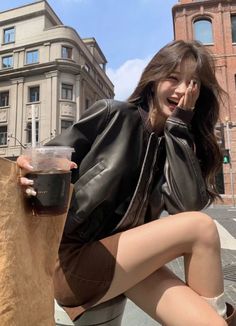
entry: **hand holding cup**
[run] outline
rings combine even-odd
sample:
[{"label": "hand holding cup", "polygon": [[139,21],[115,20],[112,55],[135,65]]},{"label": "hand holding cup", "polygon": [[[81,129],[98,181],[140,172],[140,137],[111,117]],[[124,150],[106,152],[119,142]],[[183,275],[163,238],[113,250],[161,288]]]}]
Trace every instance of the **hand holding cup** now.
[{"label": "hand holding cup", "polygon": [[67,208],[70,184],[70,175],[71,177],[70,169],[78,167],[75,163],[70,160],[73,149],[69,147],[64,147],[58,146],[56,147],[48,146],[43,147],[29,148],[24,151],[23,155],[17,159],[17,163],[22,170],[22,176],[20,179],[20,183],[24,189],[25,192],[28,197],[27,202],[30,204],[37,215],[50,214],[60,214],[65,212]]}]

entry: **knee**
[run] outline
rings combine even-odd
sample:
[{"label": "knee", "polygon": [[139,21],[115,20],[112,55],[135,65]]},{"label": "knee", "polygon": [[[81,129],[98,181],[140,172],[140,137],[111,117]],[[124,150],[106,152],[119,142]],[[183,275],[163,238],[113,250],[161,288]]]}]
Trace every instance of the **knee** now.
[{"label": "knee", "polygon": [[215,223],[212,218],[207,215],[207,214],[200,212],[194,212],[195,222],[196,230],[195,228],[196,236],[196,241],[205,247],[219,249],[220,247],[220,241],[218,231]]}]

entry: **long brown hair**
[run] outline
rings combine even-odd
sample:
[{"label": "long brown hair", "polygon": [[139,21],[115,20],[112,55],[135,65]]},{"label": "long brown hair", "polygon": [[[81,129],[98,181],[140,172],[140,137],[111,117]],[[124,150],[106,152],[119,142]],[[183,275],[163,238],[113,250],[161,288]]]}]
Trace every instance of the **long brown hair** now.
[{"label": "long brown hair", "polygon": [[196,61],[196,73],[201,83],[199,97],[196,103],[193,118],[191,124],[191,130],[195,137],[196,153],[201,166],[203,176],[205,180],[210,197],[212,202],[219,195],[216,189],[215,181],[215,177],[221,166],[222,162],[222,156],[217,141],[214,130],[216,124],[219,118],[219,113],[220,107],[219,102],[225,92],[221,88],[216,78],[213,57],[202,44],[196,41],[189,41],[177,40],[168,44],[159,51],[152,59],[146,67],[143,72],[137,86],[134,91],[128,99],[129,103],[134,103],[141,106],[148,111],[154,106],[154,95],[153,91],[161,80],[166,77],[186,58],[190,56],[194,57]]}]

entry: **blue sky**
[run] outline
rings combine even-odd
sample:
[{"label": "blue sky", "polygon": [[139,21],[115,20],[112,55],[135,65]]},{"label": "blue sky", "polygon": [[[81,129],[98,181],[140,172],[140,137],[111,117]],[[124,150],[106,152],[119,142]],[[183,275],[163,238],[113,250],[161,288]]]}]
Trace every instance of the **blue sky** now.
[{"label": "blue sky", "polygon": [[[95,37],[108,62],[107,67],[107,72],[115,87],[116,99],[124,99],[129,95],[136,84],[144,67],[155,53],[164,45],[173,39],[173,28],[171,10],[173,6],[178,3],[178,0],[48,0],[48,2],[64,24],[75,28],[82,38],[89,37]],[[0,1],[0,11],[6,10],[33,2],[26,0],[12,0],[8,1]]]}]

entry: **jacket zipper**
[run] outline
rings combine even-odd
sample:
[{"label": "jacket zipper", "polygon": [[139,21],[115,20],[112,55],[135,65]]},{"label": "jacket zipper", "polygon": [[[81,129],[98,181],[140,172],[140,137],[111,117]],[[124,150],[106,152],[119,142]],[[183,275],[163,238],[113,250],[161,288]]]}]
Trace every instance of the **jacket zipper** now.
[{"label": "jacket zipper", "polygon": [[[147,198],[149,194],[149,189],[152,179],[153,179],[154,167],[156,160],[158,152],[159,144],[160,144],[161,138],[159,138],[156,146],[154,155],[152,163],[150,172],[148,181],[145,188],[145,195],[141,203],[137,213],[134,221],[134,225],[136,225],[138,222],[144,206],[146,202]],[[153,139],[150,139],[150,144],[152,140]],[[151,136],[152,138],[152,135]]]}]

